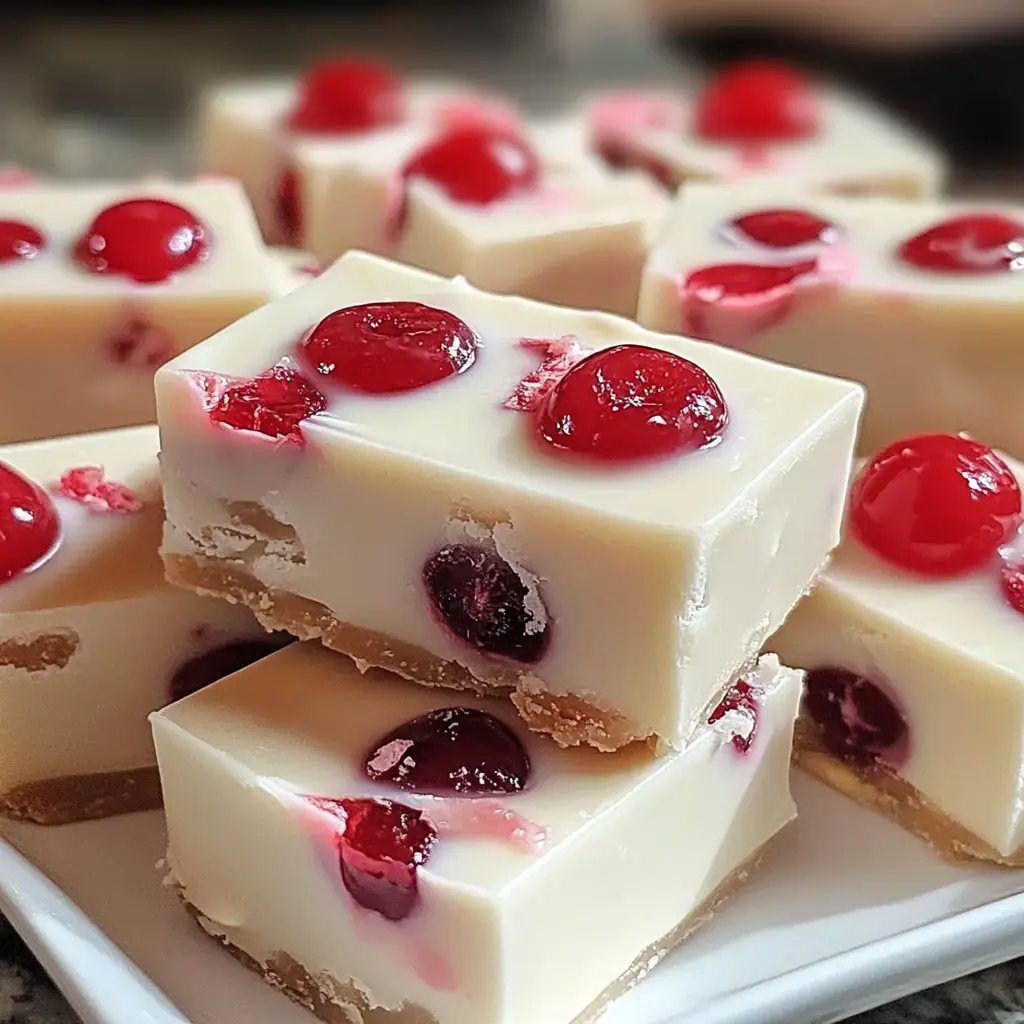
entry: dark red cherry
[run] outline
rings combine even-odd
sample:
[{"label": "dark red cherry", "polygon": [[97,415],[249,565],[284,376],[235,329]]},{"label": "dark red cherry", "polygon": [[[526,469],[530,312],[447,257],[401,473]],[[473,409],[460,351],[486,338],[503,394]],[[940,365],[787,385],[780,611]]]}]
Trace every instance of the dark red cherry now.
[{"label": "dark red cherry", "polygon": [[243,669],[280,649],[289,640],[268,639],[244,640],[223,644],[188,660],[178,668],[170,680],[169,689],[171,702],[177,701],[198,691],[225,677]]},{"label": "dark red cherry", "polygon": [[8,220],[0,220],[0,263],[27,260],[34,258],[45,248],[46,242],[44,235],[36,228],[24,222]]},{"label": "dark red cherry", "polygon": [[831,244],[837,240],[839,231],[832,223],[806,210],[778,208],[748,213],[733,220],[726,227],[727,234],[740,241],[749,241],[770,249],[786,249],[816,245]]},{"label": "dark red cherry", "polygon": [[932,227],[902,243],[898,250],[899,258],[919,269],[936,272],[971,274],[996,273],[1014,269],[1024,269],[1024,223],[998,214],[967,214],[952,218]]},{"label": "dark red cherry", "polygon": [[417,302],[396,301],[364,304],[338,310],[322,320],[299,345],[296,357],[309,371],[333,384],[372,394],[402,392],[425,386],[466,371],[476,359],[478,340],[476,334],[466,323],[452,313]]},{"label": "dark red cherry", "polygon": [[849,520],[852,533],[867,548],[897,567],[927,576],[948,577],[974,571],[989,561],[1017,530],[1021,519],[1021,491],[1011,469],[990,449],[960,435],[921,435],[894,443],[873,458],[858,475],[851,490]]},{"label": "dark red cherry", "polygon": [[320,63],[309,70],[300,83],[297,101],[288,118],[288,127],[293,131],[314,134],[358,134],[395,125],[405,119],[406,96],[403,80],[385,65],[364,59],[335,59]]},{"label": "dark red cherry", "polygon": [[513,567],[491,550],[464,544],[449,544],[427,559],[422,572],[423,583],[435,612],[454,636],[482,653],[522,663],[535,663],[543,657],[549,640],[550,626],[546,614],[531,605],[541,602],[538,594],[531,595],[530,590]]},{"label": "dark red cherry", "polygon": [[752,61],[732,65],[709,83],[698,98],[694,115],[694,133],[710,141],[738,143],[795,141],[817,134],[821,126],[821,110],[812,84],[796,69],[783,64],[765,61]]},{"label": "dark red cherry", "polygon": [[451,794],[470,795],[515,793],[524,789],[529,779],[530,761],[521,740],[504,722],[487,712],[465,707],[448,707],[433,710],[403,724],[380,740],[366,757],[365,770],[370,779],[388,783],[413,792],[437,795]]},{"label": "dark red cherry", "polygon": [[138,198],[111,205],[97,215],[74,247],[75,258],[83,268],[92,273],[124,276],[140,283],[158,283],[193,267],[206,258],[208,251],[207,230],[201,221],[186,208],[163,199]]},{"label": "dark red cherry", "polygon": [[419,810],[390,800],[367,798],[342,799],[310,798],[314,806],[344,818],[344,828],[338,839],[341,877],[346,889],[356,902],[392,921],[399,921],[409,916],[419,904],[418,869],[428,861],[439,834]]},{"label": "dark red cherry", "polygon": [[748,752],[754,740],[758,723],[758,705],[753,688],[745,680],[738,680],[730,688],[708,718],[708,722],[713,724],[724,718],[727,713],[738,712],[749,720],[749,729],[743,732],[736,732],[731,739],[733,746],[739,753],[744,754]]},{"label": "dark red cherry", "polygon": [[286,367],[276,366],[270,370],[253,378],[239,380],[213,381],[203,378],[199,382],[212,400],[207,412],[212,421],[234,429],[253,431],[272,438],[302,441],[300,425],[304,420],[328,408],[326,398],[295,371]]},{"label": "dark red cherry", "polygon": [[706,448],[720,440],[729,418],[725,400],[713,379],[697,365],[673,353],[638,345],[621,345],[598,351],[575,365],[549,391],[537,410],[537,429],[543,441],[558,449],[607,461],[628,461]]},{"label": "dark red cherry", "polygon": [[909,755],[909,727],[903,711],[889,694],[877,684],[862,676],[842,668],[822,667],[807,672],[803,702],[805,711],[817,727],[820,740],[827,751],[841,760],[864,766],[880,764],[898,771]]},{"label": "dark red cherry", "polygon": [[537,187],[540,179],[540,163],[537,155],[529,144],[518,132],[486,125],[470,125],[449,130],[427,144],[410,158],[401,172],[403,180],[425,179],[439,188],[454,202],[471,205],[486,205],[531,191]]},{"label": "dark red cherry", "polygon": [[273,198],[273,204],[276,221],[286,242],[290,245],[296,246],[300,244],[302,233],[302,210],[300,184],[297,172],[292,168],[286,168],[280,175],[276,183]]},{"label": "dark red cherry", "polygon": [[55,548],[60,539],[61,525],[57,511],[50,497],[44,489],[20,474],[8,464],[0,463],[0,583],[7,582],[33,568]]}]

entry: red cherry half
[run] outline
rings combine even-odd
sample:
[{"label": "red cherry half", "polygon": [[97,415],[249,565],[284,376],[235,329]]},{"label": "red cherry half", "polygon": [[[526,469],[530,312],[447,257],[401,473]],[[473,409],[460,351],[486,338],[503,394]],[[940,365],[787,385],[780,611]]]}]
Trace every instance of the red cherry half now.
[{"label": "red cherry half", "polygon": [[425,386],[467,371],[476,358],[478,342],[475,332],[461,319],[445,310],[411,301],[394,301],[346,307],[325,317],[298,346],[297,358],[309,372],[334,384],[373,394],[404,392]]},{"label": "red cherry half", "polygon": [[206,258],[208,251],[207,229],[196,216],[180,205],[161,199],[139,198],[111,205],[97,215],[74,247],[75,256],[80,265],[91,273],[125,276],[137,282],[150,284],[164,281],[176,274],[190,269]]},{"label": "red cherry half", "polygon": [[874,457],[859,473],[851,490],[849,520],[852,533],[863,545],[896,567],[930,577],[951,577],[976,570],[990,560],[1018,529],[1021,517],[1021,491],[1011,469],[989,448],[959,435],[919,435],[893,444]]},{"label": "red cherry half", "polygon": [[517,132],[486,125],[468,125],[445,132],[416,152],[403,167],[401,175],[404,181],[425,179],[441,189],[453,202],[470,205],[486,205],[532,191],[539,185],[541,171],[538,156],[524,138]]},{"label": "red cherry half", "polygon": [[918,269],[943,273],[975,274],[996,273],[1014,269],[1024,269],[1024,223],[996,214],[970,214],[952,218],[932,227],[902,243],[898,250],[898,257]]},{"label": "red cherry half", "polygon": [[813,136],[820,130],[822,115],[813,85],[796,69],[780,63],[761,61],[734,64],[709,83],[698,98],[694,115],[694,131],[697,136],[711,141],[738,143],[795,141]]},{"label": "red cherry half", "polygon": [[467,707],[447,707],[433,710],[403,724],[379,740],[365,760],[365,773],[374,781],[386,782],[404,789],[423,794],[495,795],[520,792],[526,787],[530,773],[530,762],[522,741],[503,721],[488,713]]},{"label": "red cherry half", "polygon": [[7,220],[0,220],[0,263],[28,260],[35,257],[44,250],[46,243],[44,235],[36,228],[23,222]]},{"label": "red cherry half", "polygon": [[537,409],[537,429],[542,440],[554,448],[603,460],[629,461],[702,449],[719,442],[729,419],[725,399],[713,379],[701,367],[673,353],[638,345],[619,345],[594,353],[575,365],[553,386]]},{"label": "red cherry half", "polygon": [[34,567],[53,551],[60,539],[61,525],[57,511],[48,493],[42,488],[5,463],[0,463],[0,584],[9,581]]},{"label": "red cherry half", "polygon": [[392,126],[404,121],[406,100],[404,84],[401,78],[383,64],[361,59],[335,59],[318,64],[308,71],[300,83],[297,101],[286,121],[291,131],[313,134],[358,134]]}]

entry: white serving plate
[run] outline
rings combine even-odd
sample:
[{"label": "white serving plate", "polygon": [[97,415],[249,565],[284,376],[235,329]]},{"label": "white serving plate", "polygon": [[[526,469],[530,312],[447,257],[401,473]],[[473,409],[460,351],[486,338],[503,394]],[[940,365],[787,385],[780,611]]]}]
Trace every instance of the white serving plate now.
[{"label": "white serving plate", "polygon": [[[1024,953],[1024,872],[954,868],[936,860],[919,840],[801,776],[794,782],[801,816],[771,847],[760,874],[701,931],[602,1018],[604,1024],[826,1024],[902,995]],[[161,882],[156,866],[164,851],[163,817],[155,813],[49,829],[21,825],[5,827],[8,842],[0,842],[0,905],[87,1024],[310,1024],[313,1017],[270,989],[199,932]]]}]

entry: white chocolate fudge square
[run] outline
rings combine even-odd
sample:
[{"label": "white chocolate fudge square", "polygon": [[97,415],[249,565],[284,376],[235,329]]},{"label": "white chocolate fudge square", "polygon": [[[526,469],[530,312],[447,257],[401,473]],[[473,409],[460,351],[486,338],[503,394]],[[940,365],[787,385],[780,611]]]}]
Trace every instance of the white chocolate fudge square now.
[{"label": "white chocolate fudge square", "polygon": [[145,427],[0,447],[0,520],[3,524],[0,563],[0,715],[5,733],[0,751],[0,814],[51,824],[157,806],[159,791],[147,714],[179,696],[270,651],[275,646],[245,610],[174,588],[165,582],[158,553],[162,514],[157,466],[158,428]]},{"label": "white chocolate fudge square", "polygon": [[[955,574],[925,576],[892,561],[851,531],[811,595],[801,603],[767,647],[807,671],[807,686],[798,738],[797,763],[845,794],[892,817],[927,840],[947,859],[979,858],[1017,866],[1024,865],[1024,579],[1019,540],[998,553],[981,549],[971,565]],[[965,471],[965,487],[997,490],[991,470],[981,475]],[[903,482],[893,478],[891,517],[915,494],[907,472],[905,496],[894,493]],[[1024,466],[1004,456],[1011,488],[1024,484]],[[945,521],[946,512],[938,505],[926,508]],[[851,514],[858,508],[858,484],[854,484]],[[971,444],[954,436],[949,445]],[[915,447],[913,438],[895,446]],[[887,500],[880,491],[876,506]]]},{"label": "white chocolate fudge square", "polygon": [[751,62],[728,67],[695,93],[661,91],[613,93],[592,100],[584,107],[594,148],[613,166],[642,168],[671,189],[692,180],[726,181],[754,177],[789,181],[804,190],[852,194],[876,194],[910,198],[933,196],[941,191],[945,177],[945,162],[933,147],[888,114],[852,94],[806,80],[795,69],[772,63]]},{"label": "white chocolate fudge square", "polygon": [[[356,155],[387,141],[393,130],[412,125],[431,127],[482,120],[511,124],[517,120],[515,107],[489,96],[473,93],[464,85],[444,81],[404,82],[386,68],[341,59],[314,66],[300,79],[226,83],[211,90],[203,102],[199,163],[201,171],[233,176],[242,183],[254,206],[262,230],[268,241],[312,248],[306,227],[315,224],[314,211],[305,209],[305,187],[293,165],[297,148],[309,145]],[[343,125],[352,104],[375,104],[361,126]],[[303,107],[315,103],[323,116],[306,131]],[[331,113],[342,119],[331,131]],[[317,255],[324,259],[334,258],[342,249],[328,256]],[[297,118],[298,127],[289,126]]]},{"label": "white chocolate fudge square", "polygon": [[269,628],[282,628],[429,685],[508,692],[530,725],[566,743],[587,742],[608,750],[650,736],[669,747],[681,747],[711,701],[754,656],[810,584],[836,544],[862,397],[858,385],[788,369],[718,347],[650,333],[623,319],[500,296],[364,254],[351,253],[305,287],[256,312],[160,371],[158,385],[167,522],[163,552],[172,581],[248,604]]},{"label": "white chocolate fudge square", "polygon": [[273,297],[275,268],[258,235],[249,204],[236,183],[224,182],[177,184],[156,181],[102,184],[45,184],[0,191],[0,441],[7,442],[153,422],[155,418],[152,377],[155,368]]},{"label": "white chocolate fudge square", "polygon": [[1024,456],[1024,422],[1006,411],[1015,407],[1024,379],[1024,356],[1018,343],[1021,296],[1016,266],[1024,249],[1024,211],[946,203],[810,196],[787,184],[749,183],[733,186],[698,184],[683,187],[646,264],[637,320],[651,329],[702,337],[784,363],[861,381],[869,393],[860,448],[869,453],[913,432],[965,431],[1011,453]]},{"label": "white chocolate fudge square", "polygon": [[[559,1024],[592,1019],[607,1001],[639,980],[747,877],[765,843],[795,814],[788,790],[788,762],[801,676],[767,657],[740,685],[739,702],[701,726],[687,750],[659,759],[643,746],[607,756],[588,749],[564,750],[525,731],[505,702],[449,695],[409,685],[389,675],[361,676],[350,661],[317,646],[296,645],[152,716],[167,815],[170,879],[202,928],[324,1021],[442,1021],[446,1024]],[[384,851],[368,838],[378,820],[392,827],[392,849]]]}]

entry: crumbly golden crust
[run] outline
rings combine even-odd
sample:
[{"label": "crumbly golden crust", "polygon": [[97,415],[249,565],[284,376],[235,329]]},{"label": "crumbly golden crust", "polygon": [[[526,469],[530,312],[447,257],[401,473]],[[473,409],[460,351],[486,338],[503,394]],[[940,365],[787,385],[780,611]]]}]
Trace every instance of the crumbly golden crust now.
[{"label": "crumbly golden crust", "polygon": [[[200,910],[190,903],[179,886],[177,891],[187,911],[206,933],[221,944],[241,963],[316,1015],[325,1024],[440,1024],[433,1015],[417,1004],[404,1003],[394,1009],[371,1007],[365,992],[356,979],[342,981],[329,975],[314,976],[287,952],[277,952],[264,965],[229,940],[217,924],[204,916]],[[760,850],[735,870],[690,914],[671,932],[641,952],[624,974],[608,986],[571,1024],[593,1024],[612,1002],[638,983],[679,944],[711,919],[715,911],[743,885],[759,865],[762,854]]]},{"label": "crumbly golden crust", "polygon": [[0,795],[0,814],[12,819],[43,825],[58,825],[160,808],[163,804],[159,776],[156,766],[129,770],[58,777],[20,785]]},{"label": "crumbly golden crust", "polygon": [[797,723],[793,760],[803,770],[849,798],[885,816],[926,841],[941,858],[956,863],[982,861],[1006,867],[1024,867],[1024,848],[1007,855],[1003,855],[988,843],[949,817],[911,784],[896,774],[876,766],[858,766],[836,759],[823,748],[813,723],[802,717]]},{"label": "crumbly golden crust", "polygon": [[167,580],[186,589],[238,603],[250,608],[266,629],[286,631],[302,640],[320,640],[325,646],[354,658],[361,666],[382,668],[424,685],[474,691],[485,694],[508,694],[530,730],[548,734],[563,747],[587,744],[609,753],[649,736],[613,710],[599,708],[576,695],[554,695],[545,690],[539,680],[506,670],[497,670],[489,681],[473,676],[463,665],[436,657],[425,650],[336,619],[326,606],[285,591],[269,589],[230,560],[201,556],[164,555]]}]

